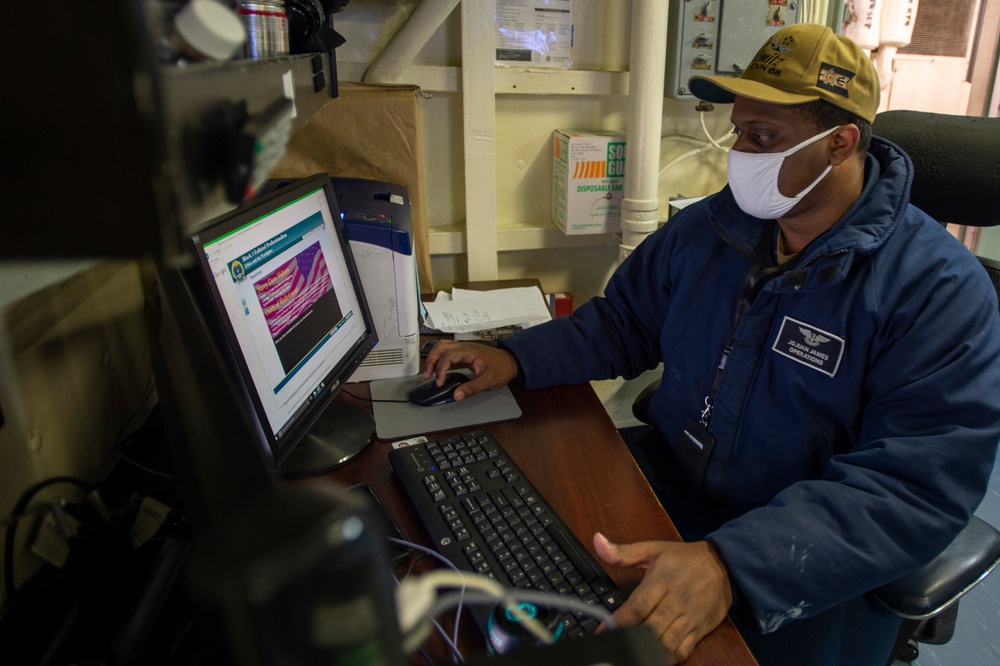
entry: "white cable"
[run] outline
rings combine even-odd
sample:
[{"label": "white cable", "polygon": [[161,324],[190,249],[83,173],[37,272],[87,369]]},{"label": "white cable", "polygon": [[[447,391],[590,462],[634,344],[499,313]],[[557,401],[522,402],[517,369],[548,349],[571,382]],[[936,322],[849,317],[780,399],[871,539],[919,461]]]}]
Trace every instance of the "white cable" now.
[{"label": "white cable", "polygon": [[[510,589],[510,596],[518,603],[529,603],[539,606],[545,606],[555,609],[586,615],[606,624],[609,629],[615,629],[616,625],[610,613],[603,606],[590,604],[572,595],[565,596],[529,589]],[[470,591],[465,598],[466,603],[472,604],[497,603],[494,597],[474,591]],[[431,612],[435,614],[445,611],[452,605],[457,594],[443,595],[431,608]]]},{"label": "white cable", "polygon": [[717,139],[712,138],[708,131],[704,121],[704,112],[699,112],[701,119],[701,123],[702,127],[709,139],[709,142],[699,148],[688,151],[670,161],[661,168],[659,172],[661,176],[668,170],[680,162],[690,157],[694,156],[711,149],[716,148],[724,152],[728,152],[730,148],[720,145],[720,142],[725,140],[734,133],[732,127],[723,135]]},{"label": "white cable", "polygon": [[517,600],[582,614],[592,617],[605,624],[608,629],[615,629],[617,626],[610,612],[601,605],[591,604],[577,597],[571,595],[565,596],[550,592],[546,592],[535,589],[519,589],[514,591],[514,595]]},{"label": "white cable", "polygon": [[661,176],[672,167],[678,163],[688,158],[699,154],[713,148],[712,144],[707,144],[700,148],[690,150],[675,158],[670,161],[662,167],[659,172]]},{"label": "white cable", "polygon": [[[397,604],[404,654],[409,654],[424,641],[428,632],[427,622],[432,622],[453,653],[453,658],[465,660],[457,647],[459,614],[464,603],[485,604],[503,603],[512,616],[544,643],[553,643],[553,635],[535,618],[529,617],[518,603],[525,602],[594,617],[612,630],[616,626],[610,613],[603,606],[590,604],[578,598],[530,589],[507,588],[489,578],[463,572],[447,559],[430,549],[407,541],[391,538],[391,542],[412,548],[436,558],[446,564],[451,570],[438,570],[427,573],[416,579],[408,578],[400,584],[397,590]],[[446,634],[434,618],[452,607],[456,608],[455,632],[453,640],[449,640]],[[436,598],[440,588],[458,588],[460,592],[453,592]]]},{"label": "white cable", "polygon": [[728,132],[717,140],[713,138],[706,127],[705,118],[705,111],[699,112],[700,122],[703,131],[708,139],[709,143],[716,148],[725,152],[728,152],[729,148],[721,146],[719,142],[728,138],[734,131],[731,127]]},{"label": "white cable", "polygon": [[[453,660],[456,664],[461,662],[464,663],[464,657],[458,648],[456,642],[452,640],[444,629],[436,620],[432,618],[431,623],[441,638],[451,651]],[[419,643],[411,647],[406,644],[413,641],[411,636],[409,642],[405,636],[401,648],[405,656],[419,647]],[[394,579],[397,584],[397,588],[403,584],[397,579]]]},{"label": "white cable", "polygon": [[531,632],[544,642],[551,643],[553,639],[550,632],[536,619],[527,615],[524,610],[520,608],[513,594],[515,590],[503,586],[495,580],[483,576],[447,571],[437,571],[429,573],[430,579],[427,584],[433,585],[437,588],[446,587],[452,587],[469,588],[481,591],[493,596],[495,601],[504,602],[508,611]]},{"label": "white cable", "polygon": [[[522,600],[515,590],[503,588],[503,590],[511,593],[497,597],[494,593],[483,590],[471,590],[461,597],[467,603],[479,605],[490,605],[495,606],[499,603],[505,604],[505,610],[515,619],[529,630],[542,642],[548,644],[554,642],[554,638],[550,631],[536,618],[530,616],[521,606]],[[434,616],[452,608],[460,599],[458,593],[444,594],[428,610],[428,616]]]},{"label": "white cable", "polygon": [[544,642],[552,642],[552,636],[537,619],[528,616],[518,605],[513,595],[516,590],[505,588],[494,580],[482,576],[439,570],[427,573],[415,580],[409,579],[397,592],[397,605],[399,609],[401,630],[404,636],[418,630],[420,626],[431,613],[438,590],[447,587],[465,587],[482,592],[492,597],[494,603],[503,602],[507,610],[524,626]]},{"label": "white cable", "polygon": [[[461,616],[462,605],[460,602],[456,609],[452,638],[449,640],[443,628],[432,617],[431,621],[433,625],[445,641],[451,648],[453,652],[453,660],[458,661],[464,661],[464,657],[457,648],[458,638]],[[413,548],[424,554],[434,557],[455,572],[460,572],[458,568],[449,560],[435,551],[418,544],[392,537],[387,537],[390,542],[400,546]],[[462,591],[464,594],[464,586]]]},{"label": "white cable", "polygon": [[661,141],[672,140],[683,140],[697,144],[699,147],[706,143],[704,139],[684,134],[674,133],[675,134],[661,135]]}]

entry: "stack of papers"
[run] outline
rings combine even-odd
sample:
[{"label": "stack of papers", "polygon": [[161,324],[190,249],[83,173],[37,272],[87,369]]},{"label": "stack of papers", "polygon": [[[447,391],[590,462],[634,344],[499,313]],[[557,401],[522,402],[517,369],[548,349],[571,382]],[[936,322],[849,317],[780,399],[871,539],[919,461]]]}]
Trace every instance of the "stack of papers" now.
[{"label": "stack of papers", "polygon": [[541,291],[536,287],[522,287],[482,291],[462,289],[453,289],[451,293],[439,292],[435,301],[425,304],[426,311],[425,326],[436,331],[455,334],[455,340],[496,340],[522,329],[550,320],[551,315]]}]

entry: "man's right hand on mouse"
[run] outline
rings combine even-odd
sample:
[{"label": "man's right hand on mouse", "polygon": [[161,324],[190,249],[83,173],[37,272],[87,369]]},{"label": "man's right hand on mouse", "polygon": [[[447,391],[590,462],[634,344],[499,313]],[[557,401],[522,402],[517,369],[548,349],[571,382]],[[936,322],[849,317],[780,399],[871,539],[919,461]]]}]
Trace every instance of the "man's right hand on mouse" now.
[{"label": "man's right hand on mouse", "polygon": [[476,376],[456,389],[454,396],[456,401],[469,397],[484,390],[498,389],[509,383],[518,374],[518,367],[513,355],[508,351],[495,347],[473,342],[441,341],[435,345],[425,359],[423,375],[427,380],[436,376],[438,386],[442,383],[447,372],[454,368],[463,367],[471,369]]}]

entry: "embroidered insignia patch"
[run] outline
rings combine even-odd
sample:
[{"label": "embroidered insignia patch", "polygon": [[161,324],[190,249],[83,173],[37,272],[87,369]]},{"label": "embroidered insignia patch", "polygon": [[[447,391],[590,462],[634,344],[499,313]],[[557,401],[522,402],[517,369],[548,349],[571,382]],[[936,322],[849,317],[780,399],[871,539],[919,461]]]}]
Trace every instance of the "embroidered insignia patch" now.
[{"label": "embroidered insignia patch", "polygon": [[849,99],[848,84],[854,77],[855,73],[840,67],[823,62],[820,68],[816,86]]},{"label": "embroidered insignia patch", "polygon": [[772,349],[776,352],[793,360],[830,376],[835,376],[843,355],[845,342],[843,338],[801,321],[785,316]]}]

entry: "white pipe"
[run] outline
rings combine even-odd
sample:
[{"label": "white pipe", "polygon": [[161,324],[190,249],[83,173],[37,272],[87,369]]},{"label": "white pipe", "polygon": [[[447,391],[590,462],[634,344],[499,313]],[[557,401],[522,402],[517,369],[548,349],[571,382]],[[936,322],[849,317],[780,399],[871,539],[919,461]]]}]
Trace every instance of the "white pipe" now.
[{"label": "white pipe", "polygon": [[432,36],[458,4],[461,0],[424,0],[418,4],[379,54],[373,60],[362,77],[362,81],[368,83],[395,83]]},{"label": "white pipe", "polygon": [[662,123],[668,13],[668,3],[661,0],[634,0],[632,17],[626,160],[626,172],[622,205],[622,238],[620,246],[619,260],[623,260],[644,238],[657,229],[659,202],[658,193],[660,142]]}]

